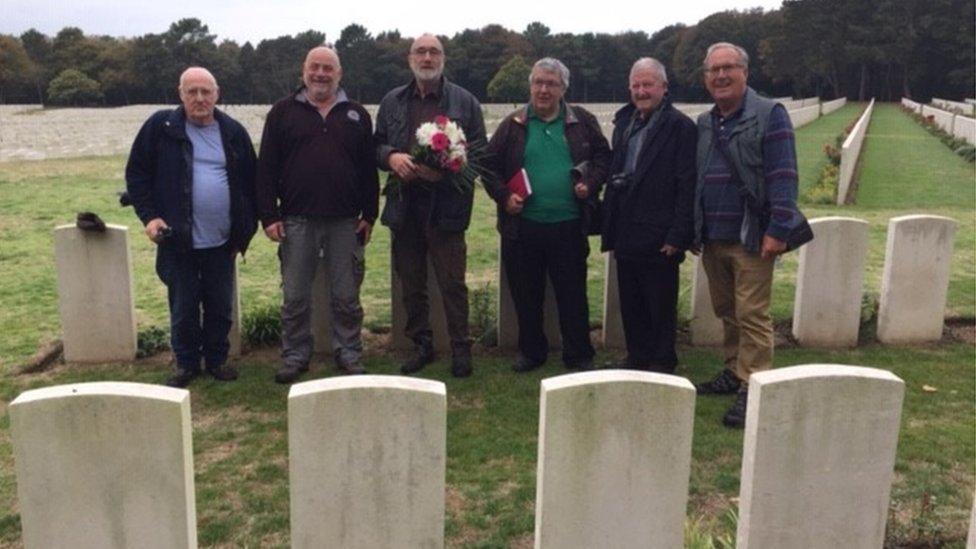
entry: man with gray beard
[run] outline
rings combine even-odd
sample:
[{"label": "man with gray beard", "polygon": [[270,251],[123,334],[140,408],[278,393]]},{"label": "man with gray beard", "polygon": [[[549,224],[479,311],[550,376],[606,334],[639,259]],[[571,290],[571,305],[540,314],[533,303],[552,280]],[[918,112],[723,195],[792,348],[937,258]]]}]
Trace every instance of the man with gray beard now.
[{"label": "man with gray beard", "polygon": [[382,99],[377,116],[375,137],[377,164],[403,181],[401,192],[387,196],[381,222],[392,230],[393,267],[402,280],[404,304],[407,313],[406,334],[416,345],[416,354],[400,367],[404,374],[415,373],[434,360],[434,356],[427,290],[427,257],[431,259],[443,299],[452,349],[452,374],[456,377],[468,377],[472,371],[468,330],[468,291],[465,283],[466,255],[465,231],[470,223],[474,189],[461,192],[447,182],[444,174],[415,161],[408,153],[416,143],[415,132],[421,124],[432,121],[438,116],[445,116],[459,125],[464,132],[468,143],[485,140],[485,129],[480,104],[472,94],[443,77],[445,54],[441,41],[434,35],[424,34],[412,42],[408,59],[414,78],[410,83],[393,89]]}]

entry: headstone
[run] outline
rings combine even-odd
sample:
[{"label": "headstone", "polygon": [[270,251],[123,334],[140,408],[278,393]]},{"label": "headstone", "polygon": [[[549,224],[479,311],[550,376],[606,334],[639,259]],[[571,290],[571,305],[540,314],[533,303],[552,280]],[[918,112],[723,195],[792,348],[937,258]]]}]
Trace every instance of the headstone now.
[{"label": "headstone", "polygon": [[695,397],[695,390],[687,379],[664,374],[621,370],[603,370],[548,378],[542,381],[540,408],[535,548],[579,548],[602,547],[627,548],[681,547],[687,502]]},{"label": "headstone", "polygon": [[690,256],[691,261],[694,265],[691,294],[692,294],[690,312],[691,316],[690,327],[692,344],[696,346],[715,346],[723,344],[724,334],[723,322],[715,315],[708,286],[708,280],[700,256]]},{"label": "headstone", "polygon": [[24,547],[195,548],[197,543],[189,391],[154,385],[113,382],[99,382],[48,387],[24,392],[9,405],[9,412]]},{"label": "headstone", "polygon": [[972,508],[971,515],[970,524],[968,533],[966,547],[968,549],[976,549],[976,494],[974,494],[974,503]]},{"label": "headstone", "polygon": [[54,235],[60,318],[62,324],[65,360],[71,362],[100,362],[133,360],[136,354],[137,342],[131,258],[128,241],[128,230],[126,226],[108,224],[105,232],[82,231],[72,224],[56,227]]},{"label": "headstone", "polygon": [[604,253],[605,265],[604,291],[603,330],[603,343],[605,348],[620,349],[626,349],[626,342],[620,305],[619,288],[617,273],[617,263],[613,252]]},{"label": "headstone", "polygon": [[954,220],[942,216],[911,215],[889,219],[885,259],[881,290],[877,334],[879,341],[892,344],[934,341],[941,339],[956,225]]},{"label": "headstone", "polygon": [[738,549],[764,548],[795,549],[879,548],[883,545],[904,391],[904,382],[888,371],[843,365],[805,365],[756,373],[751,376],[744,437],[737,544]]},{"label": "headstone", "polygon": [[839,169],[836,205],[842,205],[846,203],[851,185],[854,181],[855,171],[871,119],[875,103],[874,99],[872,99],[841,147],[841,161]]},{"label": "headstone", "polygon": [[809,220],[814,234],[814,240],[800,249],[793,314],[792,333],[801,345],[823,347],[852,347],[857,345],[863,290],[863,282],[868,243],[868,222],[858,219],[839,217],[827,217]]},{"label": "headstone", "polygon": [[325,353],[331,356],[332,350],[332,320],[331,297],[331,286],[327,263],[324,259],[319,261],[311,288],[311,328],[315,353]]},{"label": "headstone", "polygon": [[821,104],[821,113],[823,117],[841,108],[846,104],[847,100],[846,96],[832,101],[825,102]]},{"label": "headstone", "polygon": [[[499,307],[497,319],[498,333],[498,346],[502,349],[516,349],[518,345],[518,321],[514,303],[509,285],[507,274],[499,245],[498,261],[499,277],[499,293],[498,297]],[[544,332],[549,344],[550,350],[561,348],[562,343],[555,294],[551,282],[547,278],[543,309],[544,321]]]},{"label": "headstone", "polygon": [[444,538],[446,438],[446,391],[443,383],[403,377],[368,375],[315,380],[294,385],[288,394],[288,416],[291,534],[292,547],[441,548]]},{"label": "headstone", "polygon": [[954,121],[955,115],[952,113],[926,105],[922,106],[921,114],[926,117],[932,117],[934,121],[940,128],[948,133],[952,134],[954,130]]},{"label": "headstone", "polygon": [[228,355],[231,357],[239,357],[242,353],[242,334],[241,329],[242,325],[241,312],[239,282],[239,266],[235,256],[234,268],[232,277],[233,283],[231,325],[228,336],[230,346]]},{"label": "headstone", "polygon": [[820,115],[820,106],[818,104],[792,110],[788,110],[788,115],[794,128],[799,128],[818,119]]},{"label": "headstone", "polygon": [[964,139],[971,145],[976,144],[976,119],[961,116],[957,116],[954,122],[953,131],[954,136],[960,138]]},{"label": "headstone", "polygon": [[[436,350],[443,353],[451,351],[450,337],[447,328],[446,314],[443,307],[443,299],[438,284],[432,261],[427,257],[427,289],[429,309],[429,319],[433,335],[433,343]],[[403,299],[402,283],[395,268],[391,268],[391,309],[392,340],[393,348],[397,350],[410,350],[414,348],[414,342],[407,337],[404,331],[407,320],[407,314]],[[394,265],[392,250],[391,252],[391,265]]]}]

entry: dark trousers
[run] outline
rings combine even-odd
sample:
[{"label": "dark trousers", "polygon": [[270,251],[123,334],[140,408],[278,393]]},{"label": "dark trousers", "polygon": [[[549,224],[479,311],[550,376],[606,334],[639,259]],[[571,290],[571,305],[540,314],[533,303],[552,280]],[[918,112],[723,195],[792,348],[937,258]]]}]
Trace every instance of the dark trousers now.
[{"label": "dark trousers", "polygon": [[628,356],[628,362],[631,366],[656,372],[673,373],[678,361],[675,349],[676,327],[676,313],[679,282],[679,267],[677,262],[655,263],[628,260],[617,258],[617,272],[620,306]]},{"label": "dark trousers", "polygon": [[233,277],[235,257],[227,244],[219,247],[189,251],[182,251],[170,246],[158,246],[156,268],[158,276],[167,287],[170,313],[171,345],[179,369],[199,372],[201,357],[208,368],[218,368],[226,362],[229,348],[228,335],[232,322]]},{"label": "dark trousers", "polygon": [[586,290],[588,244],[583,234],[578,220],[546,224],[538,223],[522,218],[519,222],[519,239],[502,239],[502,255],[518,320],[519,334],[518,349],[526,358],[540,363],[546,360],[550,348],[544,332],[543,309],[547,274],[553,285],[559,317],[560,330],[563,342],[562,359],[567,365],[574,366],[580,362],[592,359],[594,352],[589,335],[589,311]]},{"label": "dark trousers", "polygon": [[468,322],[469,307],[468,300],[468,290],[465,282],[466,264],[466,245],[464,232],[448,232],[433,228],[421,221],[407,223],[402,229],[393,232],[392,247],[394,267],[402,282],[404,305],[407,315],[405,333],[413,342],[431,341],[432,337],[429,314],[430,307],[427,289],[428,265],[428,255],[431,261],[443,302],[452,349],[467,349],[470,345]]}]

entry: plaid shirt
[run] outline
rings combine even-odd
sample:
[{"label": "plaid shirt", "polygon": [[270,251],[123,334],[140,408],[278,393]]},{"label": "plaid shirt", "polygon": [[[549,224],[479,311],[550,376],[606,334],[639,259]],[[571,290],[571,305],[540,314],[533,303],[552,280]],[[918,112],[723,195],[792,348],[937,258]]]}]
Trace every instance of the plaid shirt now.
[{"label": "plaid shirt", "polygon": [[[771,219],[766,234],[784,241],[796,219],[796,203],[798,191],[798,180],[794,133],[788,113],[782,105],[776,105],[771,112],[763,138],[764,181],[768,200],[770,204]],[[703,240],[708,241],[739,241],[745,206],[724,155],[716,151],[711,157],[705,172],[701,198],[704,215],[704,225]],[[742,113],[741,108],[727,117],[722,117],[716,105],[710,113],[716,133],[727,139]]]}]

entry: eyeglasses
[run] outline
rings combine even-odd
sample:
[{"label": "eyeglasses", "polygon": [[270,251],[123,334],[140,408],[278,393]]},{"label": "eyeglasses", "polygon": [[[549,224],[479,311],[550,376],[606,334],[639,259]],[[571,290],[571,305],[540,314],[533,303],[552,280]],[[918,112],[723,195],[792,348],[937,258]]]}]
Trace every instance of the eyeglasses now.
[{"label": "eyeglasses", "polygon": [[721,75],[724,71],[725,74],[731,74],[733,71],[744,68],[744,65],[740,64],[729,64],[727,65],[723,65],[703,68],[704,72],[713,77]]},{"label": "eyeglasses", "polygon": [[558,81],[554,80],[536,79],[530,80],[530,85],[532,88],[541,89],[545,88],[552,89],[557,89],[562,88],[562,83]]},{"label": "eyeglasses", "polygon": [[422,58],[428,55],[433,58],[439,57],[443,55],[443,51],[436,48],[429,48],[421,47],[411,52],[411,55]]}]

